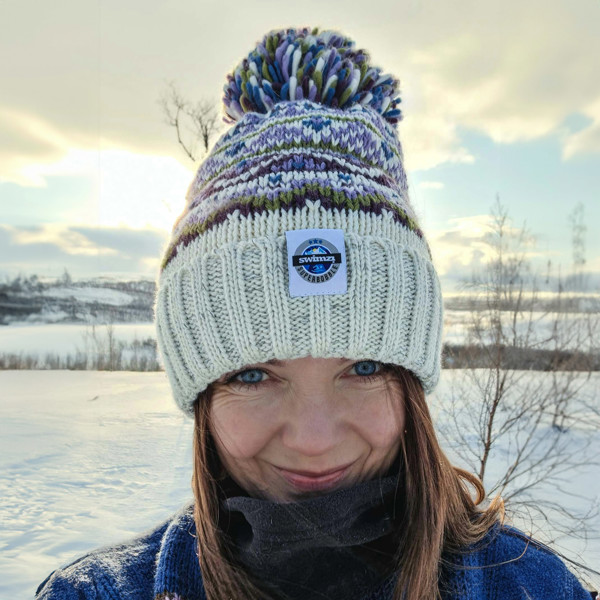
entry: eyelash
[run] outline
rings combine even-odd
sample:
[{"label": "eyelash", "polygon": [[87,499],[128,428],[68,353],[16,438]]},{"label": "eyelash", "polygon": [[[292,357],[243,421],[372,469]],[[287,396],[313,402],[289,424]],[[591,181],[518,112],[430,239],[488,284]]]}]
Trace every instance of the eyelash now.
[{"label": "eyelash", "polygon": [[259,369],[245,369],[235,373],[228,378],[225,382],[227,385],[231,385],[245,391],[253,391],[258,389],[260,385],[267,382],[248,383],[235,379],[240,375],[248,371],[260,371],[263,373],[267,374],[265,370]]},{"label": "eyelash", "polygon": [[[236,379],[238,376],[248,371],[256,370],[268,375],[263,369],[245,369],[231,375],[225,382],[228,385],[232,385],[246,391],[254,391],[258,389],[260,385],[267,382],[247,383]],[[357,361],[351,365],[350,370],[358,364],[365,362],[373,362],[379,366],[379,370],[373,374],[369,375],[353,375],[356,377],[363,383],[373,383],[383,376],[385,372],[385,365],[377,361]]]},{"label": "eyelash", "polygon": [[386,368],[384,364],[377,361],[356,361],[351,367],[352,370],[355,366],[364,362],[371,362],[379,366],[379,370],[373,374],[369,375],[356,375],[362,383],[372,383],[378,380],[384,375]]}]

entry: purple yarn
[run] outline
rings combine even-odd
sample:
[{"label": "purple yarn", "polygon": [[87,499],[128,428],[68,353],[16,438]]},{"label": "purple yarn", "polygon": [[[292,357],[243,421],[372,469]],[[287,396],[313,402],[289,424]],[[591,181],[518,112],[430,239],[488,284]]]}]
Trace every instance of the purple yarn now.
[{"label": "purple yarn", "polygon": [[280,62],[281,66],[281,71],[282,71],[285,82],[289,82],[289,71],[288,73],[289,61],[290,57],[288,55],[288,59],[285,58],[286,54],[284,53]]}]

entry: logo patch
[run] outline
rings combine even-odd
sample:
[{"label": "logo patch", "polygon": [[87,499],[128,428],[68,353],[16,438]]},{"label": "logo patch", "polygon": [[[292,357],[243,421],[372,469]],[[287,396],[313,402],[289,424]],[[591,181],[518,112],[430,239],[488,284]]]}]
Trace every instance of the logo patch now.
[{"label": "logo patch", "polygon": [[343,230],[329,229],[307,229],[286,231],[290,295],[294,297],[314,295],[342,294],[347,292],[347,275],[344,236]]}]

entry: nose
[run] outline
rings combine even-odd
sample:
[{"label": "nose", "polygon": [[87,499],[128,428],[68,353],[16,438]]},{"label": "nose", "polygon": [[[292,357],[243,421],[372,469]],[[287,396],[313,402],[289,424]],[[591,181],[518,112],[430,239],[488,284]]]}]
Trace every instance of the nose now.
[{"label": "nose", "polygon": [[290,413],[282,430],[282,442],[284,446],[307,457],[325,456],[339,444],[343,435],[343,419],[331,396],[313,391],[312,395],[301,400],[294,402],[294,409]]}]

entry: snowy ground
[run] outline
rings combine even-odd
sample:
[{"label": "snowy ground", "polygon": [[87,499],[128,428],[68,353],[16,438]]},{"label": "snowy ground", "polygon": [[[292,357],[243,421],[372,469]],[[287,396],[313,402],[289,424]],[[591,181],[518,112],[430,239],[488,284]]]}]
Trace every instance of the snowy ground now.
[{"label": "snowy ground", "polygon": [[94,547],[124,539],[161,521],[191,498],[191,422],[175,408],[164,373],[30,371],[0,371],[0,488],[2,492],[0,503],[0,598],[30,598],[37,586],[52,570]]},{"label": "snowy ground", "polygon": [[[86,340],[92,332],[92,326],[79,324],[40,324],[36,325],[25,324],[0,327],[0,353],[14,353],[35,354],[42,356],[48,353],[54,353],[62,355],[74,354],[79,350],[83,352],[86,348]],[[148,323],[113,324],[115,339],[125,342],[130,343],[136,339],[141,341],[150,338],[155,338],[155,325]],[[98,324],[95,328],[96,335],[106,338],[106,327]]]},{"label": "snowy ground", "polygon": [[[568,313],[530,312],[525,311],[518,319],[515,326],[515,332],[523,344],[526,338],[528,347],[539,349],[553,349],[557,343],[562,350],[572,350],[576,349],[590,351],[598,349],[597,338],[589,332],[597,332],[600,325],[597,313]],[[444,309],[444,342],[454,344],[463,344],[468,340],[469,331],[473,325],[473,313],[464,310]],[[513,325],[512,320],[514,316],[509,310],[501,313],[504,332],[510,339]],[[479,325],[490,333],[494,330],[489,324],[489,316],[485,312],[480,315],[481,321]]]},{"label": "snowy ground", "polygon": [[[74,559],[87,550],[105,544],[121,541],[160,522],[192,498],[190,487],[191,467],[191,423],[174,406],[164,373],[36,371],[0,371],[0,520],[0,598],[30,598],[39,584],[53,569]],[[583,492],[589,499],[600,496],[600,479],[596,470],[583,470],[572,474],[569,482],[573,491]],[[597,568],[600,563],[600,541],[595,539],[584,548],[575,540],[564,540],[563,549],[581,554],[586,563]],[[596,448],[600,445],[599,433],[582,428],[569,431],[576,443],[581,436],[597,436]],[[453,374],[445,373],[439,393],[443,394]],[[596,376],[588,385],[597,390],[600,378]],[[593,528],[600,533],[600,519],[596,519]]]}]

